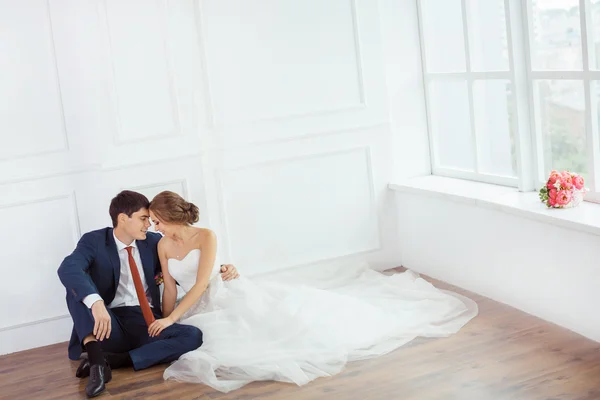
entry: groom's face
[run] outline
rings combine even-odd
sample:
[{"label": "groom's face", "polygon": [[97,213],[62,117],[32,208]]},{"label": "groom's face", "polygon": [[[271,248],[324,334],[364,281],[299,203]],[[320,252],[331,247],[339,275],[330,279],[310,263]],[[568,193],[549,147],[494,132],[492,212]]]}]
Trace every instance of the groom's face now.
[{"label": "groom's face", "polygon": [[146,233],[151,224],[149,218],[149,212],[147,208],[142,208],[135,212],[129,217],[125,214],[120,215],[119,223],[127,234],[136,240],[146,240]]}]

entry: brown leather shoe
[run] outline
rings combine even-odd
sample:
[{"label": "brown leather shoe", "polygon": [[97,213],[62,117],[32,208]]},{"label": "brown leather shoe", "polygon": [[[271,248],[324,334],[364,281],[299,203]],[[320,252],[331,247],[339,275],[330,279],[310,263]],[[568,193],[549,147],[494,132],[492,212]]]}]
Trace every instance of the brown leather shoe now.
[{"label": "brown leather shoe", "polygon": [[100,365],[96,364],[90,366],[89,371],[89,377],[88,382],[85,389],[87,397],[90,398],[95,397],[101,394],[105,389],[105,384],[109,382],[112,378],[112,372],[110,367],[108,364]]}]

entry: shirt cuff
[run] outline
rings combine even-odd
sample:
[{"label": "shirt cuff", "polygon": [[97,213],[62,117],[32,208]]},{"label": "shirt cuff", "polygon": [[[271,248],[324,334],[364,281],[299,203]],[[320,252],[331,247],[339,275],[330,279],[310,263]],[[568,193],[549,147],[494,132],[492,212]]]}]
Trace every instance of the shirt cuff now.
[{"label": "shirt cuff", "polygon": [[95,302],[103,300],[102,299],[100,295],[94,293],[87,296],[82,300],[85,305],[90,309]]}]

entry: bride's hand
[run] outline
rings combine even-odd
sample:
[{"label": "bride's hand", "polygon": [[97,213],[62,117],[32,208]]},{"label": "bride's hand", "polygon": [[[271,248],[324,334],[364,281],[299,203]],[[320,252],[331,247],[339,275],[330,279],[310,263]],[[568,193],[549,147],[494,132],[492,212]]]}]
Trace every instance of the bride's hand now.
[{"label": "bride's hand", "polygon": [[174,322],[170,317],[166,317],[166,318],[156,320],[148,327],[149,336],[152,337],[158,336],[163,330],[170,326],[174,324]]},{"label": "bride's hand", "polygon": [[228,280],[236,279],[240,276],[236,268],[231,264],[223,264],[225,265],[221,265],[221,276],[223,281],[230,281]]}]

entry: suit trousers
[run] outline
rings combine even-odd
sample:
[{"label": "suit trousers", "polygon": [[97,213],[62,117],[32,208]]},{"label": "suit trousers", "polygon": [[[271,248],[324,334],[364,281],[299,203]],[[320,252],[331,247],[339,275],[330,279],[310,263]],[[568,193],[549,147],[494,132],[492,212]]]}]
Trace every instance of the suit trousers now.
[{"label": "suit trousers", "polygon": [[[100,342],[101,347],[104,352],[118,353],[129,352],[135,370],[140,370],[156,364],[172,362],[176,360],[183,354],[196,349],[202,345],[202,334],[201,330],[193,326],[174,324],[166,328],[156,337],[149,337],[148,329],[139,306],[124,306],[126,307],[107,308],[111,318],[111,332],[109,337]],[[72,296],[67,296],[67,305],[74,323],[74,330],[81,344],[84,338],[93,333],[94,325],[94,319],[91,311],[83,302],[74,300]],[[153,308],[156,319],[162,318],[160,314]]]}]

